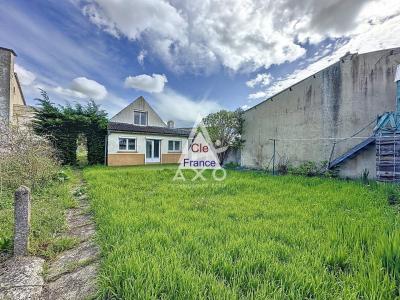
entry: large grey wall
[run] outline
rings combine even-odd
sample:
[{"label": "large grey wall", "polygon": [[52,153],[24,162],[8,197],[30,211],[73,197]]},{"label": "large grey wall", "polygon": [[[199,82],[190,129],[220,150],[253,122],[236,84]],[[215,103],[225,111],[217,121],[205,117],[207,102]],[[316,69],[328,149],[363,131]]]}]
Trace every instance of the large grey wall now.
[{"label": "large grey wall", "polygon": [[8,121],[10,112],[10,99],[11,79],[10,75],[13,70],[11,70],[12,64],[13,55],[9,50],[4,50],[0,48],[0,116]]},{"label": "large grey wall", "polygon": [[[305,161],[322,161],[329,160],[335,138],[347,138],[374,120],[379,115],[387,111],[395,110],[395,95],[396,87],[393,81],[396,67],[400,62],[400,48],[361,54],[348,54],[338,62],[276,95],[245,112],[245,131],[244,135],[245,143],[241,156],[241,164],[250,167],[269,167],[273,152],[271,139],[276,139],[277,162],[282,157],[295,165]],[[375,176],[375,163],[372,149],[363,155],[364,159],[356,159],[342,166],[342,175],[352,177],[359,176],[364,168],[369,169],[371,175]],[[372,124],[355,137],[338,143],[333,153],[333,159],[342,154],[371,134],[375,124]]]}]

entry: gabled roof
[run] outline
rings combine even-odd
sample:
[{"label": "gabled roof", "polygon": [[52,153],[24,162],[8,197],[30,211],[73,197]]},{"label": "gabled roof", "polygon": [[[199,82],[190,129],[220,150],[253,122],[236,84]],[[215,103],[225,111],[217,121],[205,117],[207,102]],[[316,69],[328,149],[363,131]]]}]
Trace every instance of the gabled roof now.
[{"label": "gabled roof", "polygon": [[176,129],[164,127],[150,126],[142,126],[124,123],[113,122],[109,122],[108,126],[108,130],[111,131],[120,132],[143,133],[166,135],[177,136],[188,137],[190,133],[190,131],[183,129]]},{"label": "gabled roof", "polygon": [[110,123],[111,122],[123,123],[121,122],[132,124],[133,120],[133,110],[144,110],[149,112],[149,117],[148,121],[152,120],[153,125],[157,124],[156,126],[168,127],[158,114],[145,99],[143,96],[140,96],[120,111],[110,119]]}]

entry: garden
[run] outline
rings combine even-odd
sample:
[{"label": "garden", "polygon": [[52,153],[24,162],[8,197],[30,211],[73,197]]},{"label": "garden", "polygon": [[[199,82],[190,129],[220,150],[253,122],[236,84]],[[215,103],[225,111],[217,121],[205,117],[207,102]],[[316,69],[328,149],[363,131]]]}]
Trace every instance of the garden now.
[{"label": "garden", "polygon": [[[107,120],[104,112],[91,101],[85,106],[54,106],[44,92],[32,130],[22,130],[16,127],[0,124],[0,240],[0,262],[11,254],[13,245],[13,193],[19,185],[24,184],[32,190],[32,210],[29,254],[39,256],[51,261],[68,249],[72,249],[79,242],[62,234],[67,230],[66,209],[78,207],[73,192],[80,185],[89,197],[90,209],[96,224],[96,242],[101,250],[97,298],[102,299],[379,299],[400,299],[400,195],[398,186],[370,181],[367,174],[360,180],[341,180],[321,166],[309,162],[295,168],[278,164],[278,176],[273,176],[265,170],[245,170],[228,163],[226,180],[218,181],[213,179],[211,169],[202,173],[205,179],[191,180],[195,175],[193,170],[184,170],[184,175],[175,180],[177,165],[158,165],[113,168],[99,165],[104,162],[103,151]],[[219,123],[222,119],[213,114],[206,121],[215,140],[224,134]],[[241,146],[240,134],[230,142]],[[236,126],[240,132],[243,123],[237,118]],[[89,164],[83,166],[82,158]]]},{"label": "garden", "polygon": [[84,169],[84,178],[87,183],[97,226],[97,240],[103,253],[99,279],[99,298],[138,299],[156,298],[161,299],[242,299],[397,299],[400,293],[400,223],[398,203],[391,185],[323,178],[294,176],[272,176],[263,172],[247,171],[229,171],[226,180],[218,182],[211,179],[211,173],[206,173],[207,181],[189,181],[191,171],[187,171],[186,181],[172,181],[177,167],[141,167],[111,168],[95,166]]}]

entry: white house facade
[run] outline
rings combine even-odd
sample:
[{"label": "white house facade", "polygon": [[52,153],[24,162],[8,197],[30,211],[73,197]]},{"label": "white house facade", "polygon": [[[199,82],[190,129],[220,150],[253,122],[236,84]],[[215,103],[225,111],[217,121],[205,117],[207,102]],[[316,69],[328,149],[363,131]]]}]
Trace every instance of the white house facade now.
[{"label": "white house facade", "polygon": [[143,164],[158,164],[179,163],[182,153],[186,151],[188,147],[189,130],[173,128],[173,122],[169,121],[167,126],[164,122],[143,97],[139,97],[113,117],[110,121],[108,126],[107,147],[107,165],[112,166],[145,165]]}]

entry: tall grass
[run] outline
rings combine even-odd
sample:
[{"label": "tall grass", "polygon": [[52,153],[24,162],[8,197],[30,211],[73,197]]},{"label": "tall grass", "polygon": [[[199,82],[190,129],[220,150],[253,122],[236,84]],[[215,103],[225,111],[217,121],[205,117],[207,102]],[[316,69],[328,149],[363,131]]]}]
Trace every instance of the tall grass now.
[{"label": "tall grass", "polygon": [[[72,186],[76,184],[77,179],[74,173],[71,169],[64,169],[64,175],[70,179],[64,181],[54,180],[47,183],[47,185],[39,189],[35,189],[32,193],[31,206],[31,220],[30,243],[30,254],[47,258],[51,258],[66,248],[66,244],[70,244],[74,241],[59,236],[66,228],[66,219],[65,212],[67,208],[75,207],[77,204],[71,193]],[[0,192],[0,254],[5,253],[11,253],[13,244],[14,208],[14,190],[8,189]]]},{"label": "tall grass", "polygon": [[100,298],[137,299],[159,298],[168,299],[236,299],[240,298],[263,299],[399,299],[400,275],[400,229],[398,211],[388,204],[386,186],[374,185],[367,186],[359,183],[328,179],[287,176],[273,177],[260,173],[229,171],[226,181],[172,181],[175,171],[171,169],[123,168],[92,167],[84,170],[84,176],[87,181],[98,228],[98,240],[101,246],[103,257],[100,276]]}]

